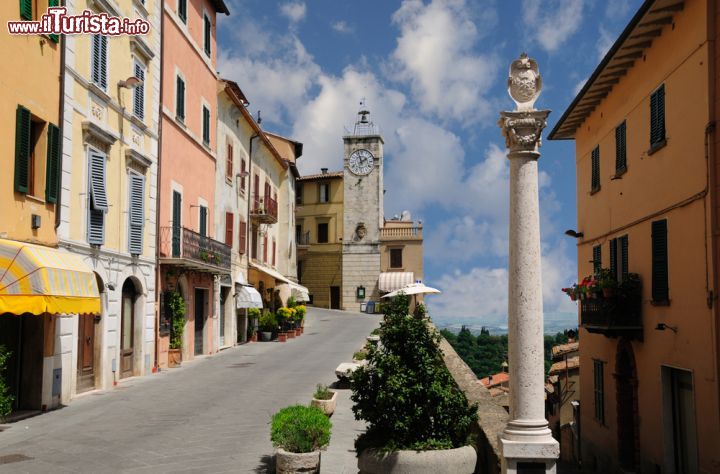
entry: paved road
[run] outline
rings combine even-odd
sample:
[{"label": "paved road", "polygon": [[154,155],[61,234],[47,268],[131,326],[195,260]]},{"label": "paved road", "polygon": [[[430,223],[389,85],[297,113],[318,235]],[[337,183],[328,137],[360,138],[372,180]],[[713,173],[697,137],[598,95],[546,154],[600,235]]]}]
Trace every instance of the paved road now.
[{"label": "paved road", "polygon": [[[273,449],[269,440],[269,418],[278,409],[294,403],[308,404],[316,383],[334,382],[334,369],[340,362],[349,361],[369,333],[379,322],[378,316],[312,309],[307,313],[305,335],[285,343],[255,343],[229,349],[215,355],[184,363],[184,367],[163,372],[152,376],[129,379],[113,390],[85,395],[62,409],[13,424],[0,433],[0,472],[131,472],[135,473],[192,472],[267,472],[273,465]],[[333,416],[335,436],[327,453],[323,454],[323,472],[332,466],[335,473],[353,472],[352,440],[359,428],[353,421],[348,407],[343,407],[342,416]],[[348,394],[344,393],[341,399],[348,404]],[[30,459],[7,463],[24,456]]]}]

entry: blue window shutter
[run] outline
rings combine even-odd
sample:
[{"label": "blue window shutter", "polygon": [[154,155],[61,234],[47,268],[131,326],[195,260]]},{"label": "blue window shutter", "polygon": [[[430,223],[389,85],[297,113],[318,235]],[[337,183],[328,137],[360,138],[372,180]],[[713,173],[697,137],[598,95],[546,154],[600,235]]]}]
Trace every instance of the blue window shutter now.
[{"label": "blue window shutter", "polygon": [[60,128],[50,123],[48,127],[47,139],[48,143],[47,149],[46,168],[46,186],[45,191],[46,201],[52,203],[56,203],[58,195],[61,160],[61,141]]},{"label": "blue window shutter", "polygon": [[128,250],[133,255],[141,255],[143,251],[144,215],[145,177],[134,173],[129,173],[129,217]]},{"label": "blue window shutter", "polygon": [[32,124],[30,111],[22,106],[18,105],[16,112],[16,141],[14,178],[15,184],[14,188],[16,192],[23,193],[27,193],[29,189],[29,162],[31,150],[31,136]]},{"label": "blue window shutter", "polygon": [[144,119],[144,104],[145,100],[144,93],[145,69],[139,62],[136,62],[134,66],[134,75],[143,82],[140,85],[136,86],[133,92],[133,112],[135,116],[141,119]]},{"label": "blue window shutter", "polygon": [[89,155],[89,182],[90,188],[91,208],[97,211],[108,212],[108,202],[106,190],[106,158],[104,154],[91,151]]}]

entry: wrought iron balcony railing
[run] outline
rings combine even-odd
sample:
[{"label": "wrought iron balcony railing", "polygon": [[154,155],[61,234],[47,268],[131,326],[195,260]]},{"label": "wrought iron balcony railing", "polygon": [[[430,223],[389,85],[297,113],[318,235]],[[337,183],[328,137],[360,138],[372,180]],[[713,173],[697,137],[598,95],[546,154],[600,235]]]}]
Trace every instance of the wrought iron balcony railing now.
[{"label": "wrought iron balcony railing", "polygon": [[629,292],[622,292],[618,289],[613,296],[593,298],[581,300],[581,312],[580,319],[581,324],[588,332],[602,334],[608,337],[618,337],[622,336],[642,340],[643,335],[642,314],[642,293],[639,287]]},{"label": "wrought iron balcony railing", "polygon": [[297,234],[296,237],[296,245],[301,246],[306,246],[310,244],[310,233],[311,232],[307,231],[306,232]]},{"label": "wrought iron balcony railing", "polygon": [[277,201],[273,199],[270,196],[266,195],[264,196],[254,196],[251,202],[251,207],[250,212],[251,218],[263,223],[267,223],[272,224],[277,222],[278,218],[278,210]]},{"label": "wrought iron balcony railing", "polygon": [[212,269],[231,270],[231,248],[223,243],[183,227],[162,227],[160,235],[160,258],[181,260],[180,264],[200,269]]}]

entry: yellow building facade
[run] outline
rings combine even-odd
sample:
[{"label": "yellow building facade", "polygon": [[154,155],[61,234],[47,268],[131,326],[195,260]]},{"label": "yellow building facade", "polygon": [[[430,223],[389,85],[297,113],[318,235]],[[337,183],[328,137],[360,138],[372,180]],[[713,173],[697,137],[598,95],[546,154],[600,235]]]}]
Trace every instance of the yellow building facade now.
[{"label": "yellow building facade", "polygon": [[580,366],[583,375],[580,384],[581,454],[583,467],[602,472],[717,472],[720,465],[717,448],[720,437],[718,390],[717,256],[713,252],[712,210],[717,191],[710,181],[715,174],[708,144],[712,142],[714,118],[710,104],[715,100],[712,86],[717,52],[714,48],[715,1],[698,0],[680,1],[646,0],[550,134],[550,138],[576,140],[578,263],[579,280],[604,267],[630,288],[635,273],[641,288],[598,300],[581,301],[579,319],[581,329]]}]

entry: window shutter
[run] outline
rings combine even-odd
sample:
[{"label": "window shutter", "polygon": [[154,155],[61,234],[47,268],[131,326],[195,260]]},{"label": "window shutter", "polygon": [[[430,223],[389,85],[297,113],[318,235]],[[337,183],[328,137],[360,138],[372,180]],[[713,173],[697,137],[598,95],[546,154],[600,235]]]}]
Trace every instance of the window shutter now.
[{"label": "window shutter", "polygon": [[[59,0],[48,0],[48,7],[55,7],[59,6]],[[59,36],[56,34],[49,34],[48,36],[53,42],[58,43],[59,41]]]},{"label": "window shutter", "polygon": [[226,212],[225,239],[225,244],[232,247],[233,243],[233,235],[234,215],[230,212]]},{"label": "window shutter", "polygon": [[184,101],[185,97],[185,84],[183,80],[180,76],[176,76],[176,115],[179,120],[184,120],[185,116],[185,105]]},{"label": "window shutter", "polygon": [[20,15],[21,19],[31,21],[33,20],[32,4],[32,0],[20,0]]},{"label": "window shutter", "polygon": [[617,239],[611,239],[609,243],[610,255],[610,269],[613,275],[617,278],[618,274],[617,257]]},{"label": "window shutter", "polygon": [[181,243],[181,210],[182,196],[178,191],[173,191],[173,203],[172,226],[172,256],[176,258],[180,256]]},{"label": "window shutter", "polygon": [[107,37],[102,35],[94,35],[92,42],[92,81],[97,85],[104,90],[107,90]]},{"label": "window shutter", "polygon": [[203,206],[200,206],[200,224],[199,222],[200,227],[199,231],[200,235],[205,236],[207,236],[207,207]]},{"label": "window shutter", "polygon": [[108,212],[108,201],[106,191],[106,158],[104,154],[95,152],[91,152],[89,157],[90,173],[90,186],[91,208],[98,211]]},{"label": "window shutter", "polygon": [[178,15],[181,20],[185,23],[186,23],[187,19],[187,0],[178,0]]},{"label": "window shutter", "polygon": [[264,236],[263,241],[263,262],[266,263],[267,263],[268,245],[268,241],[267,236]]},{"label": "window shutter", "polygon": [[227,150],[226,173],[226,177],[231,178],[232,180],[233,172],[233,147],[231,143],[227,143]]},{"label": "window shutter", "polygon": [[246,250],[247,236],[247,223],[241,220],[239,223],[239,250],[238,250],[240,254],[245,254]]},{"label": "window shutter", "polygon": [[244,176],[246,171],[246,160],[243,158],[241,161],[241,175],[243,175],[241,178],[241,189],[244,191],[246,188],[246,177]]},{"label": "window shutter", "polygon": [[143,251],[144,215],[145,177],[131,172],[129,175],[130,196],[129,201],[129,231],[128,250],[133,255],[140,255]]},{"label": "window shutter", "polygon": [[137,61],[134,66],[134,70],[135,76],[143,82],[143,83],[135,87],[134,92],[133,90],[134,98],[133,96],[134,115],[140,119],[144,119],[144,92],[145,70],[143,66]]},{"label": "window shutter", "polygon": [[204,17],[204,47],[205,53],[209,56],[211,53],[211,22],[209,17],[206,14]]},{"label": "window shutter", "polygon": [[615,131],[616,145],[616,172],[621,172],[627,170],[627,161],[626,138],[626,122],[624,122],[618,126]]},{"label": "window shutter", "polygon": [[651,147],[660,143],[665,139],[665,119],[664,88],[664,84],[651,94],[650,101],[650,106],[651,110],[650,117],[651,121],[650,126],[650,139]]},{"label": "window shutter", "polygon": [[210,140],[210,112],[207,107],[203,106],[203,140],[205,144],[209,144]]},{"label": "window shutter", "polygon": [[668,254],[667,231],[667,220],[661,220],[652,222],[652,301],[665,302],[669,300],[668,269]]},{"label": "window shutter", "polygon": [[594,274],[598,274],[600,272],[601,266],[601,245],[598,245],[593,247],[593,268]]},{"label": "window shutter", "polygon": [[596,191],[600,189],[600,169],[599,158],[600,160],[599,146],[596,146],[593,150],[591,154],[591,191]]},{"label": "window shutter", "polygon": [[105,213],[99,210],[91,209],[89,210],[88,227],[88,243],[95,245],[103,245],[104,241],[104,221]]},{"label": "window shutter", "polygon": [[61,157],[61,142],[60,129],[56,126],[52,124],[48,124],[47,142],[48,141],[46,164],[46,182],[45,193],[46,201],[52,203],[56,203],[58,195]]},{"label": "window shutter", "polygon": [[100,46],[101,44],[100,53],[100,83],[99,83],[103,90],[107,90],[107,71],[108,67],[107,62],[107,53],[108,41],[107,36],[100,36]]},{"label": "window shutter", "polygon": [[29,189],[29,163],[31,148],[31,133],[32,127],[30,110],[18,105],[16,112],[16,148],[15,157],[14,188],[16,192],[23,193],[27,193]]},{"label": "window shutter", "polygon": [[275,266],[276,264],[276,243],[275,239],[273,239],[272,246],[272,265]]},{"label": "window shutter", "polygon": [[628,236],[626,235],[619,238],[619,242],[621,257],[620,276],[619,281],[623,281],[626,280],[629,270],[628,240]]}]

